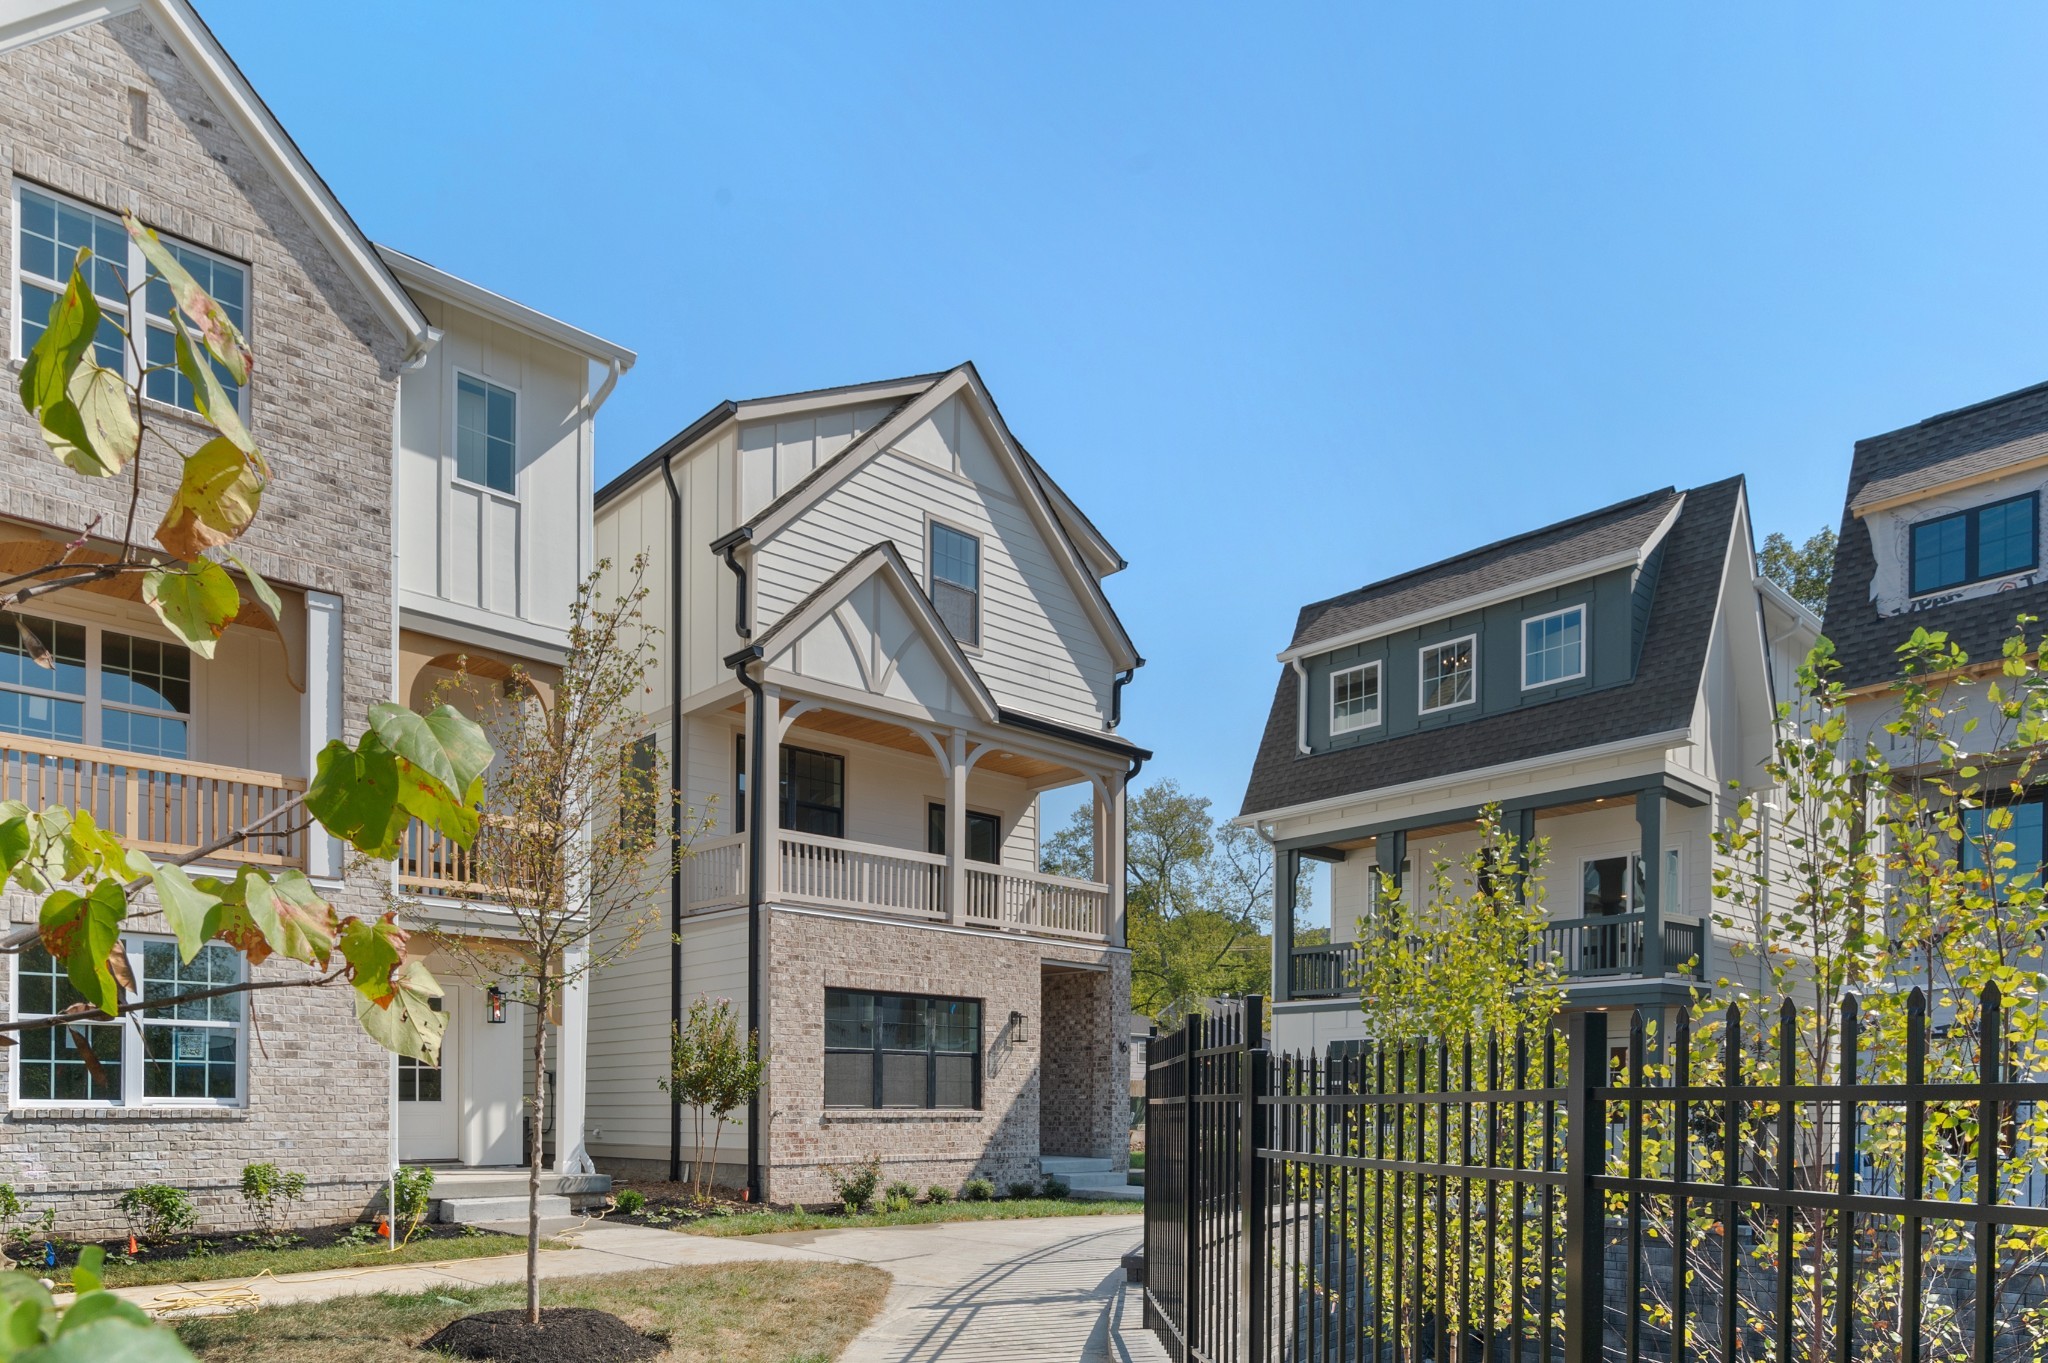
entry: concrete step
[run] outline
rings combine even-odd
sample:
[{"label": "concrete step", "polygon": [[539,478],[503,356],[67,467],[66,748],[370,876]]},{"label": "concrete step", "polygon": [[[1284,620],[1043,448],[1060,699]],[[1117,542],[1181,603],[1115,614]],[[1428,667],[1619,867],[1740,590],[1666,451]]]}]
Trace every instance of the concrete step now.
[{"label": "concrete step", "polygon": [[1079,1157],[1055,1157],[1041,1156],[1040,1162],[1042,1175],[1066,1179],[1076,1175],[1107,1172],[1113,1170],[1113,1161],[1106,1157],[1099,1158]]},{"label": "concrete step", "polygon": [[[429,1195],[435,1200],[450,1199],[526,1197],[528,1190],[528,1172],[521,1169],[437,1168],[435,1182]],[[565,1174],[543,1171],[539,1181],[540,1194],[578,1198],[602,1198],[612,1190],[610,1177],[600,1174]]]},{"label": "concrete step", "polygon": [[1072,1191],[1088,1189],[1119,1188],[1129,1185],[1126,1173],[1116,1171],[1104,1171],[1064,1175],[1054,1175]]},{"label": "concrete step", "polygon": [[[516,1220],[524,1222],[529,1210],[527,1196],[523,1193],[516,1197],[469,1197],[442,1199],[435,1212],[435,1221],[450,1224],[483,1224]],[[573,1212],[570,1197],[555,1195],[542,1195],[538,1200],[538,1209],[542,1218],[567,1217]]]},{"label": "concrete step", "polygon": [[1071,1196],[1077,1200],[1102,1200],[1140,1203],[1144,1202],[1145,1192],[1144,1187],[1126,1184],[1114,1187],[1071,1188]]}]

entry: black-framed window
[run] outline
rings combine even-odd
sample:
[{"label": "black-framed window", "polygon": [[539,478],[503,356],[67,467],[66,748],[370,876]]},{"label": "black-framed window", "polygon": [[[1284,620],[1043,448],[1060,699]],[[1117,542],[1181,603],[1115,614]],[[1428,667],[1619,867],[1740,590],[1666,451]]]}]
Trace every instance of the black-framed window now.
[{"label": "black-framed window", "polygon": [[1911,592],[1915,596],[2038,567],[2038,494],[2029,494],[1923,521],[1911,526]]},{"label": "black-framed window", "polygon": [[658,737],[652,733],[637,737],[627,744],[622,757],[630,776],[624,784],[624,794],[629,803],[620,813],[625,826],[638,836],[647,836],[655,830],[662,795],[658,772],[660,752]]},{"label": "black-framed window", "polygon": [[835,1108],[979,1109],[981,1102],[981,1003],[977,1000],[875,993],[827,988],[825,1006],[825,1106]]},{"label": "black-framed window", "polygon": [[[1000,820],[996,815],[970,810],[966,813],[966,858],[971,861],[993,864],[1001,862],[1001,844]],[[933,802],[928,804],[928,851],[935,855],[946,855],[946,805]]]},{"label": "black-framed window", "polygon": [[840,755],[784,745],[780,752],[780,789],[781,827],[787,830],[835,838],[844,837],[845,759]]}]

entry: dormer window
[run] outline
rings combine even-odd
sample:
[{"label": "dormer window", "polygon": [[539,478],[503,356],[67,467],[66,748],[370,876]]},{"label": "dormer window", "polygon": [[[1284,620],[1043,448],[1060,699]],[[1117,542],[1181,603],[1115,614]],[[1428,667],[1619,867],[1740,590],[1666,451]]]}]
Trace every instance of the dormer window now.
[{"label": "dormer window", "polygon": [[1338,671],[1331,677],[1331,704],[1330,731],[1334,736],[1377,726],[1380,721],[1380,664],[1374,662]]},{"label": "dormer window", "polygon": [[1469,636],[1422,648],[1420,652],[1420,711],[1425,714],[1446,710],[1471,703],[1475,700],[1476,636]]},{"label": "dormer window", "polygon": [[2037,494],[2028,494],[1927,520],[1911,526],[1911,594],[1918,596],[2031,570],[2038,566]]},{"label": "dormer window", "polygon": [[1584,607],[1574,607],[1527,619],[1523,623],[1523,689],[1528,690],[1585,676]]}]

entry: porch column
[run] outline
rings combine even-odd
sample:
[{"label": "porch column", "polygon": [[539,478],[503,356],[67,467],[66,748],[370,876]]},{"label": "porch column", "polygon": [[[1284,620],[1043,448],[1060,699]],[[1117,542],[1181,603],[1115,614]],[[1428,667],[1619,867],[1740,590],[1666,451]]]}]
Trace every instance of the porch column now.
[{"label": "porch column", "polygon": [[758,784],[759,798],[753,802],[760,817],[762,864],[759,874],[764,904],[776,902],[780,893],[780,810],[781,801],[780,754],[782,743],[781,703],[779,689],[772,685],[763,685],[760,714],[753,716],[753,723],[764,725],[760,770],[751,777]]},{"label": "porch column", "polygon": [[1379,834],[1375,840],[1375,851],[1378,870],[1391,880],[1397,896],[1405,890],[1404,876],[1402,866],[1406,859],[1407,835],[1405,831],[1396,830]]},{"label": "porch column", "polygon": [[1660,978],[1665,974],[1664,945],[1661,927],[1662,902],[1665,897],[1663,843],[1664,790],[1660,786],[1641,790],[1637,795],[1636,814],[1640,835],[1640,853],[1643,878],[1643,924],[1644,938],[1642,968],[1645,977]]},{"label": "porch column", "polygon": [[1528,872],[1530,851],[1536,838],[1535,825],[1536,810],[1532,807],[1504,811],[1505,830],[1516,842],[1515,856],[1524,873],[1518,882],[1518,898],[1526,904],[1529,894]]},{"label": "porch column", "polygon": [[1126,838],[1127,790],[1124,778],[1117,776],[1097,788],[1098,838],[1102,851],[1095,864],[1097,878],[1104,884],[1108,895],[1107,933],[1110,943],[1119,947],[1127,945],[1127,843]]},{"label": "porch column", "polygon": [[[302,701],[302,729],[305,742],[305,771],[309,781],[317,770],[317,756],[330,740],[343,738],[343,601],[338,595],[308,590],[305,594],[306,631],[305,692]],[[310,830],[306,839],[307,874],[317,878],[340,879],[345,863],[341,842],[335,838]]]},{"label": "porch column", "polygon": [[945,845],[946,857],[945,875],[947,908],[950,920],[957,925],[967,922],[966,816],[968,765],[967,737],[963,730],[954,729],[948,739],[948,774]]},{"label": "porch column", "polygon": [[555,1172],[562,1174],[584,1174],[596,1172],[584,1144],[588,1019],[588,948],[577,946],[563,950],[563,969],[570,978],[562,990],[557,1045],[555,1102],[556,1106]]},{"label": "porch column", "polygon": [[1292,997],[1292,964],[1299,861],[1299,852],[1275,847],[1275,878],[1273,923],[1272,1002],[1288,1002]]}]

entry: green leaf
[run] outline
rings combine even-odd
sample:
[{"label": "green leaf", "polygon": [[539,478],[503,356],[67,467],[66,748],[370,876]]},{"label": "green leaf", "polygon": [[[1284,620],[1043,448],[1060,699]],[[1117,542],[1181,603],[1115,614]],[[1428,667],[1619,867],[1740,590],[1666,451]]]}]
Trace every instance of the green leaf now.
[{"label": "green leaf", "polygon": [[[107,477],[119,470],[121,441],[104,450],[94,444],[92,430],[75,397],[85,392],[92,404],[96,419],[104,419],[99,382],[89,371],[107,372],[89,358],[102,319],[101,310],[81,271],[91,252],[80,251],[65,291],[51,310],[45,332],[32,349],[23,368],[20,387],[25,408],[37,420],[47,445],[60,460],[85,476]],[[125,447],[132,454],[133,441]]]},{"label": "green leaf", "polygon": [[316,757],[316,772],[306,794],[306,808],[330,834],[343,839],[367,856],[386,860],[396,855],[410,816],[398,802],[399,762],[373,735],[366,735],[359,751],[338,740],[331,740]]},{"label": "green leaf", "polygon": [[174,315],[173,320],[175,330],[174,349],[177,368],[194,390],[195,404],[226,440],[253,460],[259,472],[268,478],[268,469],[253,438],[242,421],[234,399],[226,391],[212,367],[195,354],[182,319]]},{"label": "green leaf", "polygon": [[10,1359],[47,1338],[57,1328],[58,1316],[51,1293],[35,1278],[24,1272],[0,1272],[0,1359]]},{"label": "green leaf", "polygon": [[143,598],[192,652],[211,660],[219,637],[240,610],[240,593],[224,569],[209,560],[199,559],[184,569],[151,569],[143,578]]},{"label": "green leaf", "polygon": [[111,1317],[94,1320],[85,1326],[17,1356],[11,1363],[197,1363],[171,1328],[155,1325],[139,1326],[129,1319]]},{"label": "green leaf", "polygon": [[0,821],[0,881],[7,879],[20,864],[28,857],[32,848],[32,832],[26,817],[17,815]]},{"label": "green leaf", "polygon": [[78,1270],[74,1269],[73,1285],[81,1294],[64,1312],[57,1336],[60,1340],[75,1330],[82,1329],[100,1320],[119,1319],[144,1328],[151,1328],[154,1324],[150,1316],[137,1305],[103,1289],[95,1273],[90,1288],[79,1281]]},{"label": "green leaf", "polygon": [[226,368],[236,385],[248,384],[253,358],[241,334],[223,308],[204,291],[152,231],[128,214],[123,214],[124,225],[131,239],[141,248],[153,272],[167,284],[179,310],[200,335],[208,352]]},{"label": "green leaf", "polygon": [[419,960],[410,960],[392,977],[389,997],[381,1004],[359,994],[355,1001],[357,1017],[367,1033],[387,1050],[431,1064],[438,1064],[441,1041],[448,1015],[433,1008],[431,1001],[444,992]]},{"label": "green leaf", "polygon": [[352,918],[342,924],[338,940],[338,951],[350,967],[352,984],[365,1001],[380,1006],[390,1003],[394,992],[393,974],[403,962],[404,934],[389,914],[375,921]]},{"label": "green leaf", "polygon": [[[133,392],[122,373],[102,366],[89,356],[74,370],[66,391],[99,472],[110,475],[117,472],[133,459],[139,449],[141,434],[133,403]],[[81,467],[80,472],[95,472]]]},{"label": "green leaf", "polygon": [[68,979],[84,998],[110,1017],[118,1012],[120,991],[107,963],[128,908],[120,883],[106,879],[95,885],[88,896],[68,890],[57,890],[45,900],[38,920],[42,945],[52,956],[64,960]]},{"label": "green leaf", "polygon": [[82,1248],[73,1271],[73,1288],[81,1295],[104,1290],[104,1284],[100,1271],[106,1257],[103,1246],[89,1245]]},{"label": "green leaf", "polygon": [[337,932],[334,909],[315,892],[305,874],[291,869],[281,873],[273,881],[250,869],[244,872],[246,911],[272,950],[293,960],[316,963],[323,971],[328,966]]},{"label": "green leaf", "polygon": [[216,911],[222,904],[221,898],[196,886],[181,867],[173,865],[157,866],[152,877],[164,916],[177,938],[182,962],[190,962],[213,933],[218,921]]},{"label": "green leaf", "polygon": [[243,558],[227,550],[227,557],[248,581],[251,591],[273,623],[281,622],[283,612],[281,599],[276,591]]},{"label": "green leaf", "polygon": [[180,483],[155,534],[163,548],[185,560],[198,559],[205,550],[238,539],[255,519],[265,484],[239,448],[224,438],[214,438],[185,459]]},{"label": "green leaf", "polygon": [[397,797],[405,810],[466,848],[476,837],[482,792],[481,774],[493,753],[480,728],[446,704],[423,717],[393,702],[372,707],[369,718],[374,734],[401,759]]}]

